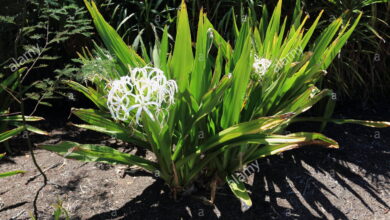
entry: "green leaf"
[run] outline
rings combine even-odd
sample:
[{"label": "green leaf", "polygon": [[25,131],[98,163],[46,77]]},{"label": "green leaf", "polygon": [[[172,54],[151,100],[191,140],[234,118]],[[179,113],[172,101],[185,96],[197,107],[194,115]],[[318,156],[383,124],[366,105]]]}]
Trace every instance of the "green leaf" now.
[{"label": "green leaf", "polygon": [[[333,97],[329,97],[328,101],[324,110],[324,114],[323,117],[328,119],[331,118],[331,117],[334,112],[335,107],[336,105],[336,101]],[[326,128],[327,124],[327,122],[326,121],[322,122],[322,123],[320,127],[320,130],[321,132]]]},{"label": "green leaf", "polygon": [[202,9],[199,16],[197,37],[196,46],[196,50],[193,70],[191,76],[190,89],[191,93],[199,103],[201,97],[205,93],[208,88],[208,86],[211,77],[208,70],[206,69],[206,65],[208,61],[208,52],[209,46],[207,41],[208,39],[208,28],[204,22],[204,14]]},{"label": "green leaf", "polygon": [[390,122],[386,121],[375,121],[365,120],[345,119],[333,119],[329,118],[313,117],[299,117],[293,119],[292,122],[302,122],[306,121],[317,122],[329,122],[337,124],[356,124],[369,127],[378,128],[386,128],[390,127]]},{"label": "green leaf", "polygon": [[170,178],[165,177],[166,174],[173,175],[172,167],[171,148],[171,144],[169,140],[170,136],[167,136],[168,127],[161,127],[158,121],[154,121],[149,118],[150,117],[143,113],[143,125],[144,125],[148,140],[151,145],[152,150],[156,156],[162,172],[161,173],[163,178],[167,180]]},{"label": "green leaf", "polygon": [[243,183],[237,179],[237,178],[233,173],[231,176],[227,176],[226,178],[226,182],[227,182],[234,195],[240,200],[243,206],[243,211],[245,211],[251,207],[252,206],[252,202],[248,193],[245,187],[244,183]]},{"label": "green leaf", "polygon": [[21,173],[25,173],[25,171],[17,170],[18,171],[13,171],[2,173],[0,173],[0,178],[8,177],[11,176],[16,175]]},{"label": "green leaf", "polygon": [[224,145],[224,143],[241,136],[244,135],[264,133],[271,131],[279,126],[284,122],[290,119],[294,114],[282,114],[284,115],[279,115],[271,117],[265,117],[254,120],[247,122],[241,123],[226,129],[220,132],[216,135],[206,140],[204,144],[200,146],[198,151],[202,151],[203,152],[215,146],[220,145],[218,146]]},{"label": "green leaf", "polygon": [[84,2],[93,19],[96,28],[104,43],[111,53],[116,55],[121,62],[122,66],[122,74],[126,74],[128,71],[128,66],[133,67],[131,68],[137,67],[141,67],[146,66],[145,61],[131,48],[126,45],[122,39],[116,32],[105,20],[98,10],[96,5],[93,1],[90,3],[86,0]]},{"label": "green leaf", "polygon": [[210,90],[202,97],[201,101],[201,105],[198,110],[196,116],[196,121],[198,121],[203,117],[210,113],[212,110],[214,108],[220,103],[222,98],[230,87],[232,83],[232,76],[233,75],[229,74],[223,77],[216,87]]},{"label": "green leaf", "polygon": [[0,143],[5,141],[17,135],[23,131],[24,131],[24,127],[22,126],[15,128],[11,130],[1,133],[0,134]]},{"label": "green leaf", "polygon": [[220,47],[219,46],[217,57],[215,63],[214,72],[211,81],[210,85],[210,89],[215,87],[220,80],[222,73],[222,66],[223,62],[222,55],[222,51]]},{"label": "green leaf", "polygon": [[[0,121],[7,121],[9,122],[14,121],[19,121],[17,122],[23,121],[22,115],[3,116],[0,115]],[[43,117],[31,116],[25,116],[25,120],[29,122],[34,122],[44,120],[44,118]]]},{"label": "green leaf", "polygon": [[146,141],[145,135],[133,127],[132,129],[123,126],[119,123],[115,122],[111,119],[111,115],[97,110],[91,109],[72,109],[72,113],[84,121],[91,125],[83,125],[75,124],[75,126],[104,133],[108,135],[113,135],[117,138],[127,142],[134,143],[140,146],[145,148],[150,149],[149,145]]},{"label": "green leaf", "polygon": [[168,75],[168,69],[167,65],[168,59],[168,28],[166,25],[164,28],[163,36],[161,42],[159,54],[160,58],[159,57],[160,65],[160,69],[165,73],[167,77],[171,78],[172,77]]},{"label": "green leaf", "polygon": [[[12,90],[17,83],[17,80],[16,82],[18,75],[18,73],[22,71],[17,71],[13,73],[5,79],[2,79],[1,83],[0,81],[0,95],[6,88],[10,88]],[[22,68],[23,70],[26,68]]]},{"label": "green leaf", "polygon": [[247,34],[245,42],[242,51],[242,53],[233,72],[233,84],[231,90],[226,94],[223,105],[223,112],[221,122],[221,127],[226,128],[239,122],[240,114],[243,107],[247,86],[250,79],[250,73],[252,68],[253,58],[250,53],[251,49],[251,43],[249,34]]},{"label": "green leaf", "polygon": [[207,18],[208,17],[204,17],[204,21],[206,26],[210,27],[210,29],[208,30],[212,31],[212,36],[214,40],[214,43],[217,48],[220,48],[222,53],[225,58],[230,59],[231,59],[232,54],[233,52],[232,48],[228,42],[214,29],[212,24],[211,23]]},{"label": "green leaf", "polygon": [[[344,34],[338,37],[332,44],[325,52],[322,57],[323,61],[323,65],[322,68],[324,69],[328,68],[331,63],[336,56],[340,51],[341,49],[345,44],[355,29],[359,22],[361,18],[363,13],[361,12],[360,12],[358,17],[355,21],[351,28]],[[341,32],[343,33],[346,29],[348,27],[348,23]]]},{"label": "green leaf", "polygon": [[[311,146],[317,145],[328,148],[340,148],[337,142],[323,135],[318,133],[304,132],[300,132],[287,135],[271,135],[267,136],[262,140],[261,138],[257,140],[254,138],[251,143],[257,142],[265,145],[266,146],[261,146],[251,154],[245,156],[245,162],[248,163],[257,159],[281,153],[290,150],[306,146]],[[265,141],[265,143],[262,142]]]},{"label": "green leaf", "polygon": [[74,159],[87,162],[102,162],[116,164],[132,165],[136,165],[145,169],[149,171],[154,172],[157,168],[157,164],[148,160],[129,154],[123,153],[110,147],[99,145],[84,144],[80,144],[73,142],[66,141],[55,145],[38,145],[39,148],[45,149],[50,151],[55,152],[65,157],[65,158]]},{"label": "green leaf", "polygon": [[316,40],[314,44],[315,45],[312,51],[313,51],[313,58],[309,61],[311,61],[311,65],[316,65],[320,64],[324,62],[324,54],[329,44],[337,33],[337,32],[342,24],[342,19],[338,18],[329,25],[321,34]]},{"label": "green leaf", "polygon": [[107,110],[107,103],[106,105],[107,99],[103,97],[103,94],[99,94],[97,91],[90,87],[88,87],[88,88],[76,82],[68,80],[64,81],[62,81],[73,89],[77,91],[82,93],[96,105],[99,109],[103,110]]},{"label": "green leaf", "polygon": [[49,135],[49,133],[40,129],[37,128],[33,126],[27,125],[26,124],[26,128],[27,130],[37,134],[44,135]]},{"label": "green leaf", "polygon": [[321,91],[317,94],[315,92],[319,90],[314,86],[309,88],[305,91],[299,96],[295,99],[290,102],[286,102],[286,104],[278,114],[288,113],[289,112],[293,112],[297,115],[298,115],[308,110],[319,101],[323,99],[324,97],[329,96],[333,93],[332,92],[331,90],[324,89],[326,90]]},{"label": "green leaf", "polygon": [[193,62],[194,58],[193,57],[191,35],[190,28],[189,24],[187,11],[187,7],[184,0],[183,0],[181,6],[180,10],[178,13],[177,30],[175,44],[170,68],[173,73],[173,77],[177,81],[180,93],[184,91],[189,85],[189,76],[192,70],[193,66]]}]

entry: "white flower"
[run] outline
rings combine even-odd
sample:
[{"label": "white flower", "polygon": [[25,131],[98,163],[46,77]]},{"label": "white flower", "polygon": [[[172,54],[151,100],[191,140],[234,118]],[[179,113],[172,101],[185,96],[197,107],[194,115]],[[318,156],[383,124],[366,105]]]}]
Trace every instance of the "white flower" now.
[{"label": "white flower", "polygon": [[265,74],[268,70],[271,65],[272,61],[264,58],[260,58],[256,55],[255,54],[255,59],[253,65],[254,74],[258,76],[257,77],[259,80],[262,76],[266,75]]},{"label": "white flower", "polygon": [[108,107],[113,118],[122,121],[127,121],[134,118],[134,113],[136,122],[138,125],[142,112],[145,112],[152,120],[156,119],[155,115],[157,115],[174,103],[174,97],[177,90],[177,83],[173,80],[167,80],[162,70],[150,67],[144,67],[142,68],[135,68],[130,71],[130,75],[121,77],[119,80],[114,80],[111,84],[111,90],[109,91],[107,103]]}]

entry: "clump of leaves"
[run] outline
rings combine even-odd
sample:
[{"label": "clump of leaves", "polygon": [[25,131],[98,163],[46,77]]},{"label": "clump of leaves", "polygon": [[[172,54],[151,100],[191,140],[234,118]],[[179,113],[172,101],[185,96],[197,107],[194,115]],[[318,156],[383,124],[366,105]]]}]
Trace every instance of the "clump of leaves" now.
[{"label": "clump of leaves", "polygon": [[146,1],[128,0],[121,1],[109,0],[98,0],[96,2],[99,7],[102,14],[106,17],[108,22],[112,25],[125,42],[132,45],[137,50],[142,45],[149,48],[162,33],[165,25],[170,26],[174,20],[174,15],[178,5],[175,0]]},{"label": "clump of leaves", "polygon": [[[0,104],[0,143],[3,144],[4,143],[6,148],[8,152],[12,152],[8,145],[6,141],[15,136],[27,130],[36,133],[46,135],[48,134],[46,132],[39,129],[30,125],[24,126],[22,116],[19,114],[14,114],[10,112],[11,103],[18,102],[20,103],[20,96],[16,90],[20,84],[18,79],[20,75],[27,69],[23,68],[7,77],[1,76],[5,78],[3,80],[0,76],[1,81],[0,84],[0,100],[2,100]],[[43,117],[29,116],[25,116],[26,122],[33,122],[43,120]]]},{"label": "clump of leaves", "polygon": [[342,14],[343,24],[347,23],[351,19],[359,16],[360,11],[364,12],[360,21],[345,47],[338,55],[338,57],[329,68],[330,78],[325,82],[325,86],[330,86],[336,90],[338,94],[342,97],[361,99],[375,99],[386,96],[389,90],[390,75],[386,74],[388,59],[387,53],[388,49],[387,43],[389,40],[389,28],[390,2],[387,0],[363,0],[359,1],[351,0],[330,0],[326,1],[302,1],[304,4],[304,9],[311,13],[316,13],[320,8],[325,10],[324,17],[331,21],[336,19],[335,15]]},{"label": "clump of leaves", "polygon": [[[299,115],[308,110],[320,100],[332,93],[330,90],[321,90],[314,85],[324,76],[324,72],[357,25],[359,19],[350,24],[341,27],[341,20],[337,19],[319,35],[313,48],[308,48],[307,45],[319,21],[320,15],[308,30],[304,28],[307,17],[287,27],[286,19],[281,23],[281,0],[277,5],[270,20],[262,18],[258,27],[252,28],[247,20],[237,32],[234,47],[224,39],[215,29],[204,13],[200,13],[195,43],[193,47],[186,5],[183,1],[178,13],[176,38],[172,50],[168,42],[168,32],[166,27],[160,41],[156,43],[150,55],[144,49],[141,57],[132,47],[128,47],[112,27],[107,23],[99,12],[94,2],[85,1],[98,31],[106,47],[113,56],[116,71],[91,79],[92,86],[85,86],[73,81],[65,81],[70,87],[82,93],[96,105],[97,109],[73,109],[73,113],[88,124],[77,124],[76,126],[101,132],[142,147],[156,155],[156,160],[150,160],[134,155],[123,153],[106,146],[65,142],[54,145],[42,145],[41,148],[56,152],[68,158],[86,161],[96,161],[139,166],[161,177],[172,190],[174,197],[179,193],[191,188],[195,181],[207,182],[211,189],[211,201],[214,200],[217,185],[227,182],[234,194],[239,198],[246,209],[251,206],[251,200],[242,182],[236,182],[233,173],[254,160],[307,145],[317,145],[333,148],[339,147],[337,142],[319,133],[303,132],[284,135],[283,130],[293,122],[303,120]],[[381,127],[390,126],[389,122],[378,122],[347,120],[333,120],[328,117],[319,121],[334,121],[338,123],[353,123]],[[83,59],[86,63],[93,58],[84,53]]]}]

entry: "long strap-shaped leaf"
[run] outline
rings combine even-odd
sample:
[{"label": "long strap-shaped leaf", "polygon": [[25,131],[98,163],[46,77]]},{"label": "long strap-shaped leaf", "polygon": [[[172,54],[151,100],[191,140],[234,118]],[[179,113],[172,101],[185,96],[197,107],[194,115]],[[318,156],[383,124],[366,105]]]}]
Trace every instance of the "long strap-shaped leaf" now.
[{"label": "long strap-shaped leaf", "polygon": [[200,99],[207,90],[210,82],[211,76],[211,71],[207,70],[208,54],[210,46],[210,42],[208,40],[209,35],[208,31],[208,27],[204,24],[204,19],[205,15],[201,9],[199,17],[197,37],[194,64],[193,69],[191,74],[190,87],[191,93],[199,103]]},{"label": "long strap-shaped leaf", "polygon": [[246,84],[247,86],[250,79],[251,66],[247,63],[252,63],[253,57],[250,53],[251,49],[251,44],[250,37],[248,33],[244,32],[239,34],[246,34],[245,39],[242,50],[242,54],[240,54],[237,64],[233,72],[233,83],[232,87],[226,96],[224,100],[223,108],[223,112],[221,122],[221,127],[226,128],[239,122],[240,114],[246,93]]},{"label": "long strap-shaped leaf", "polygon": [[104,94],[100,94],[95,90],[93,88],[89,87],[88,88],[76,82],[67,80],[63,82],[73,89],[77,91],[82,93],[89,99],[101,110],[107,110],[106,99],[104,96]]},{"label": "long strap-shaped leaf", "polygon": [[281,153],[290,150],[298,148],[305,146],[313,145],[317,145],[329,148],[339,148],[338,143],[334,140],[323,135],[319,133],[303,132],[295,133],[288,135],[281,135],[277,136],[269,137],[267,139],[268,144],[260,148],[251,155],[248,155],[245,160],[245,162],[250,162],[257,159]]},{"label": "long strap-shaped leaf", "polygon": [[24,127],[22,126],[15,128],[11,130],[5,131],[7,132],[0,133],[0,143],[5,141],[17,135],[23,131],[24,131]]},{"label": "long strap-shaped leaf", "polygon": [[8,177],[11,176],[16,175],[21,173],[25,173],[25,171],[17,170],[18,171],[13,171],[2,173],[0,173],[0,178]]},{"label": "long strap-shaped leaf", "polygon": [[380,128],[385,128],[390,127],[390,122],[386,121],[377,121],[365,120],[345,119],[333,119],[329,118],[313,117],[299,117],[291,120],[291,122],[310,122],[308,121],[317,122],[331,122],[337,124],[356,124],[365,126],[369,127]]},{"label": "long strap-shaped leaf", "polygon": [[98,32],[107,48],[121,61],[122,65],[123,74],[126,74],[128,70],[127,71],[128,66],[132,67],[142,67],[146,65],[145,61],[131,48],[126,45],[122,39],[112,27],[108,24],[100,13],[94,1],[91,2],[84,0],[85,4],[91,15],[94,23]]},{"label": "long strap-shaped leaf", "polygon": [[175,43],[174,50],[171,63],[171,68],[174,77],[178,83],[179,91],[184,93],[184,90],[188,88],[189,82],[189,76],[192,70],[193,66],[193,59],[194,61],[192,49],[191,35],[189,23],[188,18],[187,8],[184,0],[183,0],[181,6],[180,10],[178,13],[177,30]]},{"label": "long strap-shaped leaf", "polygon": [[49,135],[49,133],[45,131],[30,125],[26,125],[26,128],[27,130],[37,134],[44,135]]},{"label": "long strap-shaped leaf", "polygon": [[72,113],[90,125],[75,125],[75,126],[104,133],[110,135],[114,135],[115,137],[124,141],[133,143],[137,144],[141,147],[146,147],[144,148],[150,149],[150,147],[146,140],[146,138],[144,134],[135,128],[129,128],[122,126],[122,125],[111,120],[111,116],[108,114],[97,110],[91,109],[72,109]]},{"label": "long strap-shaped leaf", "polygon": [[[5,121],[9,122],[12,121],[16,121],[20,122],[24,120],[23,119],[21,115],[4,116],[1,116],[0,114],[0,121]],[[25,116],[25,120],[31,122],[39,121],[44,120],[44,118],[36,116]]]},{"label": "long strap-shaped leaf", "polygon": [[130,154],[122,153],[119,151],[109,147],[100,145],[82,144],[67,141],[54,145],[38,145],[39,148],[45,149],[50,151],[55,152],[65,157],[70,159],[74,159],[87,162],[96,162],[115,163],[129,165],[136,165],[145,169],[152,172],[156,171],[158,166],[157,164],[148,160]]},{"label": "long strap-shaped leaf", "polygon": [[296,116],[302,113],[305,112],[311,108],[319,101],[325,97],[331,95],[333,91],[325,89],[319,92],[318,91],[317,87],[313,86],[305,90],[300,96],[290,102],[286,102],[285,106],[281,106],[282,110],[277,113],[280,114],[290,112],[294,112]]}]

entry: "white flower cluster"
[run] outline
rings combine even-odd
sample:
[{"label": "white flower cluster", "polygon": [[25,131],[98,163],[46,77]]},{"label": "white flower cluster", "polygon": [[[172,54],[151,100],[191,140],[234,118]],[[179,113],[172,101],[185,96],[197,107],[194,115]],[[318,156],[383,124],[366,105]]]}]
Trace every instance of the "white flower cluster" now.
[{"label": "white flower cluster", "polygon": [[271,65],[272,61],[264,58],[260,58],[256,55],[255,54],[255,59],[253,65],[254,74],[258,76],[256,78],[260,79],[261,77],[265,75],[265,74],[268,70]]},{"label": "white flower cluster", "polygon": [[135,68],[130,71],[130,75],[121,77],[119,80],[115,80],[111,82],[111,90],[109,91],[107,103],[108,107],[113,118],[117,120],[124,121],[134,118],[132,112],[133,110],[135,113],[136,124],[139,124],[139,120],[143,111],[154,121],[157,115],[174,103],[174,97],[177,90],[177,83],[173,80],[167,80],[163,71],[157,68],[147,67],[142,68]]}]

